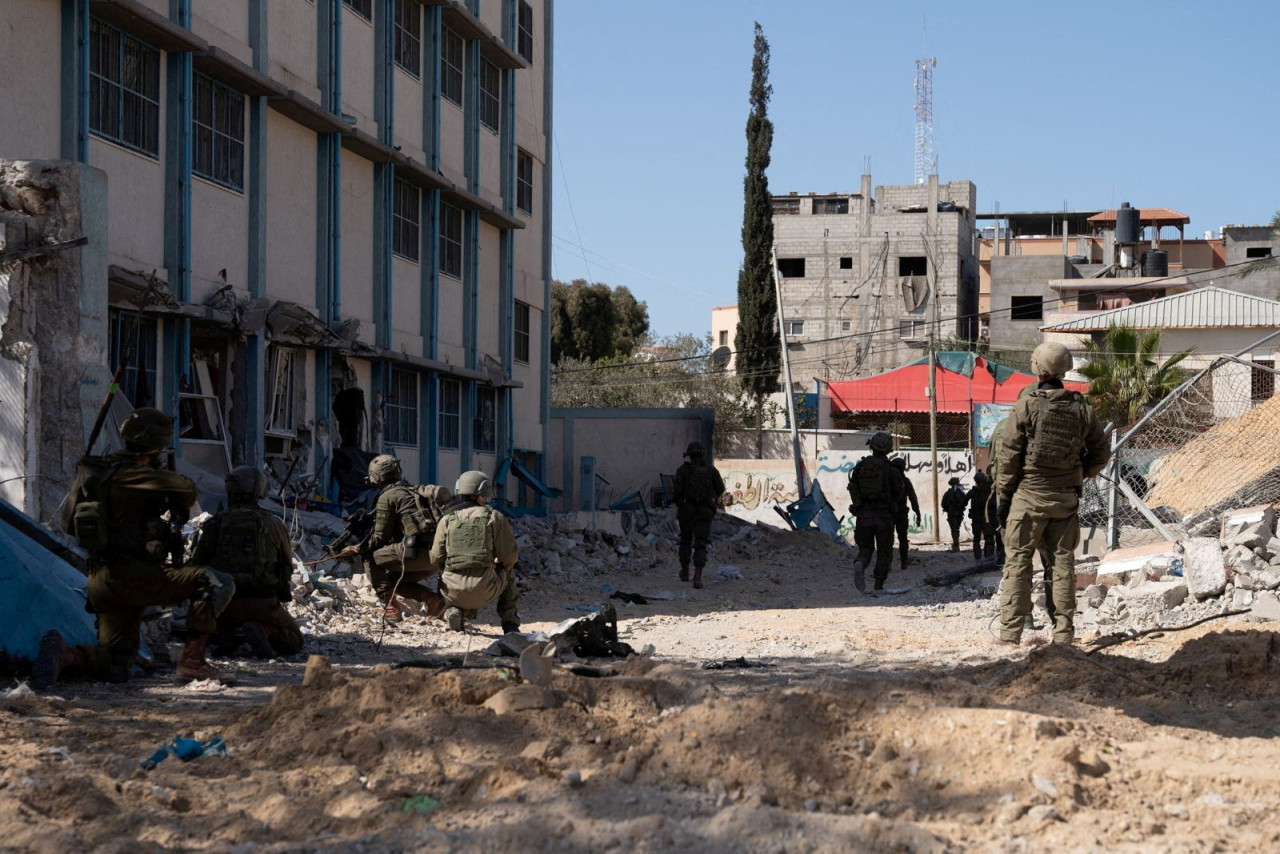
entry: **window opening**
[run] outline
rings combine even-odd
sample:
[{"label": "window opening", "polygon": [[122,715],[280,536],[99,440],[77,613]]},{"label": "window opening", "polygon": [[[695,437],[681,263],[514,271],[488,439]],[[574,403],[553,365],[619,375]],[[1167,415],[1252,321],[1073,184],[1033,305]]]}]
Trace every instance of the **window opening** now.
[{"label": "window opening", "polygon": [[92,19],[90,26],[90,128],[95,134],[134,150],[153,156],[158,156],[158,129],[160,86],[159,51],[96,19]]},{"label": "window opening", "polygon": [[462,237],[463,231],[462,212],[459,208],[442,203],[439,241],[440,273],[456,278],[461,278],[463,269],[462,252]]},{"label": "window opening", "polygon": [[461,385],[458,380],[442,379],[439,384],[438,444],[441,449],[457,450],[460,445],[461,393]]}]

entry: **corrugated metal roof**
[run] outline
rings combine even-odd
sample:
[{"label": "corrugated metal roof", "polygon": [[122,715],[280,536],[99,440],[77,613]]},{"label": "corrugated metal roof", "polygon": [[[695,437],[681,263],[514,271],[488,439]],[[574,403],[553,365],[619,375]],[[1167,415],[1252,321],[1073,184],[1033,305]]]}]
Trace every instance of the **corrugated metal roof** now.
[{"label": "corrugated metal roof", "polygon": [[1112,324],[1142,329],[1165,328],[1280,327],[1280,302],[1214,287],[1208,286],[1189,291],[1117,309],[1095,313],[1076,319],[1042,327],[1044,331],[1106,330]]},{"label": "corrugated metal roof", "polygon": [[[1184,214],[1167,208],[1139,208],[1139,215],[1140,223],[1168,222],[1190,223],[1190,218]],[[1101,223],[1114,223],[1116,219],[1116,209],[1110,209],[1089,217],[1089,221]]]}]

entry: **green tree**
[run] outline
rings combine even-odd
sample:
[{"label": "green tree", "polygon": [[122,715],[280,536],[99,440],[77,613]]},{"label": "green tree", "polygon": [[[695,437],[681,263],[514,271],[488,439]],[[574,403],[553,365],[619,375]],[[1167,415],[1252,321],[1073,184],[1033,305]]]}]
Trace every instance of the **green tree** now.
[{"label": "green tree", "polygon": [[602,283],[589,283],[580,278],[567,284],[557,281],[552,282],[552,336],[551,359],[554,364],[566,359],[594,362],[598,360],[631,356],[639,340],[646,334],[649,324],[646,302],[638,302],[626,286],[614,288]]},{"label": "green tree", "polygon": [[1155,403],[1167,396],[1187,378],[1187,372],[1178,366],[1192,351],[1186,349],[1159,362],[1161,329],[1139,330],[1130,327],[1111,325],[1099,341],[1085,340],[1088,363],[1078,371],[1090,381],[1089,396],[1102,422],[1111,421],[1119,427],[1127,426],[1137,421],[1142,407]]},{"label": "green tree", "polygon": [[746,126],[747,147],[742,240],[744,255],[738,281],[739,321],[735,336],[737,370],[743,388],[753,400],[757,433],[757,455],[763,454],[764,399],[779,389],[778,377],[781,367],[781,346],[777,320],[777,305],[771,256],[774,238],[771,202],[766,172],[770,163],[773,126],[766,112],[773,89],[768,82],[770,48],[758,21],[754,28],[754,49],[749,97],[751,107]]}]

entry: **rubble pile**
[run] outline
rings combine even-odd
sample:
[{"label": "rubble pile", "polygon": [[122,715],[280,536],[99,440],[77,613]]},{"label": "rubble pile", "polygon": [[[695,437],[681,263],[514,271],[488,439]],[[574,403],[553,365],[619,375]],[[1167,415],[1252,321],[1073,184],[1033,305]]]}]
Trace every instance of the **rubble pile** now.
[{"label": "rubble pile", "polygon": [[1220,518],[1220,536],[1187,537],[1175,543],[1162,543],[1112,551],[1099,562],[1077,565],[1078,595],[1077,625],[1083,629],[1105,631],[1171,628],[1228,612],[1248,610],[1252,616],[1264,619],[1280,619],[1280,537],[1276,537],[1276,513],[1273,507],[1266,505],[1227,512]]}]

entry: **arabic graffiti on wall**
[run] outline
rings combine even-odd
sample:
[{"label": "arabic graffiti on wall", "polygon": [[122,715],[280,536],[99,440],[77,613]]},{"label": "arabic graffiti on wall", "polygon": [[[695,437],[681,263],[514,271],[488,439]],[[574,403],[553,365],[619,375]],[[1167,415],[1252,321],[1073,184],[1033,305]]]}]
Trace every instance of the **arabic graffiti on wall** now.
[{"label": "arabic graffiti on wall", "polygon": [[776,513],[769,508],[775,505],[785,506],[799,498],[795,483],[794,468],[787,477],[756,471],[731,470],[722,474],[726,489],[733,497],[733,507],[736,515],[738,509],[755,511],[762,508],[776,517]]}]

